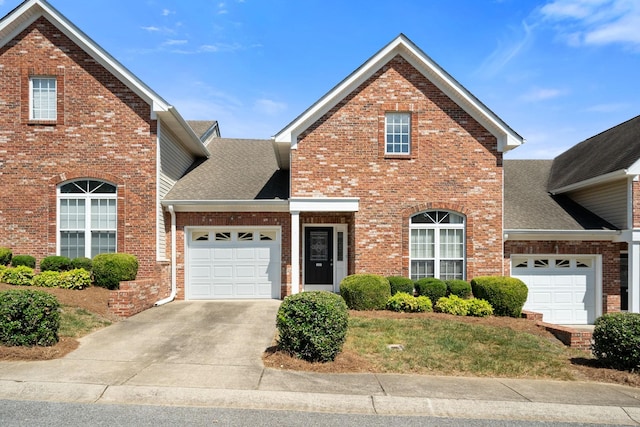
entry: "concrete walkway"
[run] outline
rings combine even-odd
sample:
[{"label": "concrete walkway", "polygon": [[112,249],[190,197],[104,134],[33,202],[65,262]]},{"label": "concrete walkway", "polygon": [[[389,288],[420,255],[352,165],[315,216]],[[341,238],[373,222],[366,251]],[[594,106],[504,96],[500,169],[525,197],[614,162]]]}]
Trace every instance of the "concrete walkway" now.
[{"label": "concrete walkway", "polygon": [[382,374],[324,374],[276,370],[263,367],[260,355],[271,344],[275,331],[275,316],[280,301],[219,301],[215,302],[176,302],[149,310],[82,338],[80,348],[61,359],[39,362],[0,362],[0,399],[218,407],[391,415],[417,415],[464,418],[526,420],[627,425],[640,425],[640,389],[599,383]]}]

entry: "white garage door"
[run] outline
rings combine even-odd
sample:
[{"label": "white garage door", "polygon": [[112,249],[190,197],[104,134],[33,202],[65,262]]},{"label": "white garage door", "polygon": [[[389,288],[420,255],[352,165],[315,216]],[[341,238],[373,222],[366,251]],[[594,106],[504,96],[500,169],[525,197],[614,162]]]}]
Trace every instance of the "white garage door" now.
[{"label": "white garage door", "polygon": [[192,229],[187,232],[187,259],[186,298],[192,300],[203,299],[280,298],[280,230],[272,228],[216,228],[214,229]]},{"label": "white garage door", "polygon": [[528,257],[512,257],[512,276],[520,279],[529,287],[528,298],[523,309],[543,314],[543,321],[558,324],[592,324],[596,317],[596,276],[595,261],[594,257],[562,256],[555,257],[547,256],[532,256]]}]

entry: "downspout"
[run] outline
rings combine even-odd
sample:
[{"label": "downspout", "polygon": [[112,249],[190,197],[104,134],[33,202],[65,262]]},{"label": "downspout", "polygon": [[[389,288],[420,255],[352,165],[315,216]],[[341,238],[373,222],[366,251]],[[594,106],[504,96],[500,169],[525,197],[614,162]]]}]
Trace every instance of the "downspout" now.
[{"label": "downspout", "polygon": [[163,305],[172,301],[175,299],[177,292],[176,265],[176,217],[173,205],[169,205],[168,208],[171,218],[171,292],[168,297],[158,301],[153,306],[158,306]]}]

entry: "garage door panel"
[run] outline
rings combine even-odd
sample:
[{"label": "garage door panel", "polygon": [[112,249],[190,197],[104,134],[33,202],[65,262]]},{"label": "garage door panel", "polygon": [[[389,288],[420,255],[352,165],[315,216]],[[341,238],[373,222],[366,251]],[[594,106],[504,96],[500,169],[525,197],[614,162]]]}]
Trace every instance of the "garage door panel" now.
[{"label": "garage door panel", "polygon": [[[239,233],[235,231],[222,231],[217,230],[209,235],[222,235],[226,238],[222,240],[201,241],[193,242],[190,235],[187,258],[188,266],[188,273],[186,289],[187,299],[200,299],[261,298],[270,298],[279,294],[280,286],[280,255],[281,251],[279,239],[267,241],[243,239],[248,235],[252,234],[251,230],[246,230],[242,240],[238,238]],[[279,236],[278,232],[265,228],[262,232],[266,230],[275,236]],[[253,231],[253,236],[259,236],[261,232],[257,229]]]}]

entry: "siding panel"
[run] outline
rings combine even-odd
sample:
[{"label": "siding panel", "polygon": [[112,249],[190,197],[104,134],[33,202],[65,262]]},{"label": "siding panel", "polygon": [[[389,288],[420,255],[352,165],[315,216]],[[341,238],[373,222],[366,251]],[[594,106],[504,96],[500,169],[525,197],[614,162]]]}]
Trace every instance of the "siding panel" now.
[{"label": "siding panel", "polygon": [[627,229],[628,217],[627,203],[628,191],[628,180],[622,180],[604,184],[573,192],[569,196],[575,201],[583,206],[621,229]]}]

